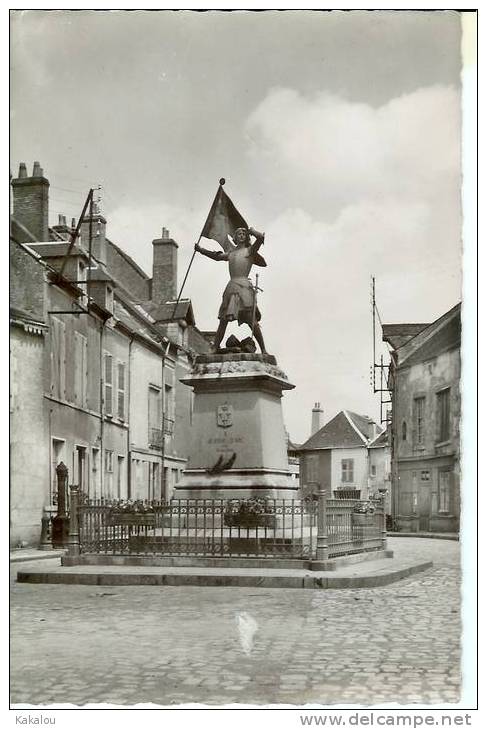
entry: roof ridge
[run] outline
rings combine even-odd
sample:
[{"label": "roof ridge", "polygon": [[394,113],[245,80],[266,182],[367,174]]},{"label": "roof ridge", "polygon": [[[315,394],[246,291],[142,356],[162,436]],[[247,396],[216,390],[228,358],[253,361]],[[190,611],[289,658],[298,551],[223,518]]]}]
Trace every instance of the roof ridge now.
[{"label": "roof ridge", "polygon": [[359,417],[363,417],[364,416],[360,416],[352,411],[343,410],[342,412],[344,413],[348,421],[360,437],[361,437],[365,444],[368,444],[369,440],[359,429],[355,423],[354,423],[352,418],[350,417],[349,412]]}]

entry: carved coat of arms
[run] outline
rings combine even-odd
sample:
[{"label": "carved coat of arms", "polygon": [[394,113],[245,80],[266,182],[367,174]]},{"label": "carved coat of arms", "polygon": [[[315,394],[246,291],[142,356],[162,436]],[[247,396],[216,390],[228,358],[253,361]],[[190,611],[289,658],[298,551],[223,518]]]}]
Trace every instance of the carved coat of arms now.
[{"label": "carved coat of arms", "polygon": [[217,426],[225,428],[233,425],[233,406],[226,404],[224,404],[217,407]]}]

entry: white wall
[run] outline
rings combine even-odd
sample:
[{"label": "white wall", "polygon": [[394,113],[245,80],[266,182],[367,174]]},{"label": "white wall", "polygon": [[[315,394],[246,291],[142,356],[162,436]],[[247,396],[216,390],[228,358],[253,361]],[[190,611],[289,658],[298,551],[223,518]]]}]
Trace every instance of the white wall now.
[{"label": "white wall", "polygon": [[[331,492],[341,486],[345,486],[348,488],[356,488],[361,490],[361,498],[368,498],[367,482],[368,476],[368,461],[367,450],[364,446],[355,448],[336,448],[331,451]],[[353,459],[354,463],[353,476],[354,479],[352,483],[343,483],[341,479],[342,477],[342,459]]]}]

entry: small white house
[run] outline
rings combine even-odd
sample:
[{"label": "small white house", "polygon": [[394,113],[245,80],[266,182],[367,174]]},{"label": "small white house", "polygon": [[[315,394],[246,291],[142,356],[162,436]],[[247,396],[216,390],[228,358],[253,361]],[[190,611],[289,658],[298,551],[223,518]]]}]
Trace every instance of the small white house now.
[{"label": "small white house", "polygon": [[325,490],[329,498],[353,498],[368,499],[382,489],[382,485],[386,482],[386,474],[390,474],[390,456],[385,433],[371,418],[357,414],[344,409],[310,437],[300,448],[300,480],[303,496],[315,494],[320,490]]}]

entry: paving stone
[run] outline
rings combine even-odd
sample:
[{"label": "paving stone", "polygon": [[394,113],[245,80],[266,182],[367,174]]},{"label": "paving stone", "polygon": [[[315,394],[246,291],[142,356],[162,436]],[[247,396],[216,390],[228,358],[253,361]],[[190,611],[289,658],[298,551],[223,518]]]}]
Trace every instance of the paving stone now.
[{"label": "paving stone", "polygon": [[[106,703],[129,706],[142,702],[161,706],[195,702],[213,705],[246,703],[265,704],[286,703],[298,705],[308,700],[326,704],[355,703],[442,703],[460,700],[460,647],[461,643],[459,543],[453,541],[391,538],[391,548],[435,563],[432,570],[383,587],[316,592],[292,589],[263,589],[259,600],[255,588],[171,587],[113,585],[107,590],[91,585],[69,586],[12,583],[11,678],[12,702],[42,705],[54,702],[75,704]],[[243,653],[235,617],[245,611],[259,626],[249,655]],[[99,598],[97,592],[115,593]],[[18,567],[28,569],[26,561]]]}]

